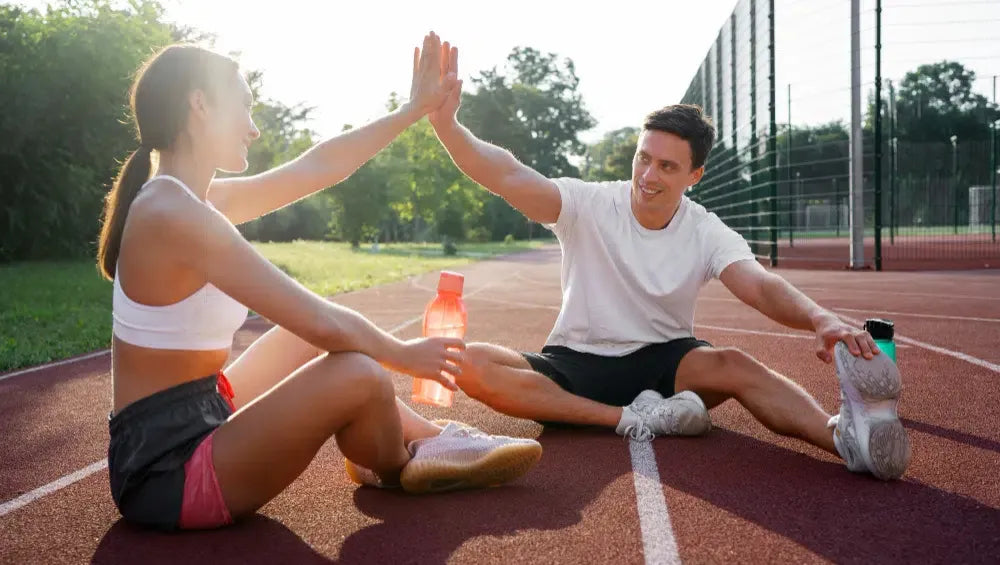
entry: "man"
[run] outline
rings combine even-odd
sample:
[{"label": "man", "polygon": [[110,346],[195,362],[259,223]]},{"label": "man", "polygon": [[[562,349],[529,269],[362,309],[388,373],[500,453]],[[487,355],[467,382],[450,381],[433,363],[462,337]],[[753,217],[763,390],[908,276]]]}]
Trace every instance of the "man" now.
[{"label": "man", "polygon": [[[758,263],[742,237],[684,194],[703,177],[705,161],[715,139],[714,127],[697,106],[674,104],[647,116],[636,148],[631,181],[594,183],[570,178],[549,179],[517,161],[510,152],[478,139],[457,120],[461,88],[456,88],[446,102],[428,118],[455,163],[468,177],[504,199],[530,219],[551,229],[559,240],[563,254],[561,272],[563,295],[560,313],[541,353],[521,353],[490,344],[470,344],[457,384],[472,397],[507,415],[548,422],[606,426],[640,441],[659,435],[699,435],[711,429],[707,410],[733,397],[773,432],[802,439],[843,458],[851,471],[868,472],[882,479],[896,479],[904,473],[910,457],[909,439],[895,412],[901,386],[896,365],[876,347],[869,333],[849,326]],[[803,388],[738,349],[716,348],[693,336],[694,306],[699,289],[712,278],[718,278],[740,300],[788,327],[816,331],[819,359],[835,363],[841,387],[842,406],[838,415],[830,417]],[[447,72],[457,72],[457,48],[449,48]]]}]

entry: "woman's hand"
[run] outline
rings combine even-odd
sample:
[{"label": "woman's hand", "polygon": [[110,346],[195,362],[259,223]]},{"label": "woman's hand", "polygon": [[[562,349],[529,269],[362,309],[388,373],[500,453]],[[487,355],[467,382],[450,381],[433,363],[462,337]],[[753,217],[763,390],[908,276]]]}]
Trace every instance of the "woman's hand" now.
[{"label": "woman's hand", "polygon": [[424,39],[423,48],[415,48],[413,59],[413,72],[409,102],[422,116],[439,108],[458,85],[457,74],[449,70],[450,52],[446,52],[447,44],[443,47],[439,37],[431,31]]},{"label": "woman's hand", "polygon": [[461,373],[460,365],[464,360],[465,342],[457,338],[430,337],[432,338],[418,338],[403,342],[386,365],[390,369],[410,375],[415,378],[422,378],[436,381],[451,390],[457,391],[458,387],[454,383],[446,374],[450,374],[453,378]]}]

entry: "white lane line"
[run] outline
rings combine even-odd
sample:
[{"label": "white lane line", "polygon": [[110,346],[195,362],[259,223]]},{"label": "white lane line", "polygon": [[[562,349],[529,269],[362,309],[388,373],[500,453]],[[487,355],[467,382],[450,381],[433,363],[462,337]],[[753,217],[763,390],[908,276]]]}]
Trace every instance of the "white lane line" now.
[{"label": "white lane line", "polygon": [[[696,324],[696,328],[702,328],[711,330],[755,335],[770,336],[788,338],[814,340],[815,334],[799,334],[776,332],[753,330],[698,324]],[[911,346],[897,344],[897,349],[903,349],[908,348]]]},{"label": "white lane line", "polygon": [[801,339],[807,339],[811,340],[816,338],[814,334],[799,334],[753,330],[726,327],[700,324],[696,324],[695,327],[713,330],[737,333],[742,333],[754,335],[781,337]]},{"label": "white lane line", "polygon": [[931,297],[935,298],[984,300],[989,301],[1000,301],[1000,297],[991,297],[968,295],[959,295],[948,293],[930,293],[908,292],[901,292],[894,289],[864,289],[847,287],[837,288],[826,288],[820,287],[798,286],[799,290],[806,291],[815,291],[834,292],[852,294],[857,294],[861,293],[886,295],[887,294],[902,296]]},{"label": "white lane line", "polygon": [[[106,468],[108,464],[107,459],[102,459],[41,487],[35,489],[19,497],[3,503],[0,507],[0,517],[31,503],[47,495],[62,489],[94,473]],[[412,318],[390,329],[389,333],[395,334],[422,320],[423,314]],[[486,290],[496,283],[490,283],[470,293],[470,297]],[[66,362],[79,360],[83,358],[77,358]],[[35,370],[42,368],[38,366]]]},{"label": "white lane line", "polygon": [[847,308],[835,307],[832,310],[840,312],[849,312],[873,314],[880,314],[910,317],[948,320],[959,321],[970,321],[996,323],[1000,323],[1000,318],[992,318],[972,317],[945,315],[925,314],[904,312]]},{"label": "white lane line", "polygon": [[542,286],[559,287],[560,283],[558,279],[554,281],[541,281],[529,278],[525,276],[519,271],[515,276],[515,278],[524,282],[538,286]]},{"label": "white lane line", "polygon": [[418,322],[422,320],[424,316],[420,315],[422,316],[417,316],[408,320],[393,328],[387,331],[391,334],[394,334],[407,328],[413,324]]},{"label": "white lane line", "polygon": [[108,464],[105,458],[86,467],[33,490],[7,502],[0,504],[0,517],[5,515],[29,504],[45,496],[68,486],[106,468]]},{"label": "white lane line", "polygon": [[[957,351],[947,349],[923,342],[897,334],[894,338],[897,341],[919,347],[937,353],[948,356],[1000,373],[1000,365]],[[863,323],[861,320],[856,319],[840,314],[840,317],[849,322],[859,325]]]},{"label": "white lane line", "polygon": [[638,442],[631,439],[629,445],[642,539],[645,564],[679,564],[680,560],[677,545],[668,511],[657,464],[651,442]]},{"label": "white lane line", "polygon": [[[642,538],[645,564],[672,565],[680,563],[678,549],[665,499],[658,469],[651,443],[630,441],[629,447]],[[526,303],[496,299],[478,298],[479,301],[531,308],[559,310],[559,307],[534,303]],[[794,334],[776,334],[786,337]]]},{"label": "white lane line", "polygon": [[515,306],[527,308],[546,309],[557,311],[559,311],[560,307],[551,305],[513,301],[497,299],[493,299],[478,297],[476,301],[499,304],[509,306]]},{"label": "white lane line", "polygon": [[107,349],[81,356],[37,366],[30,368],[12,372],[4,375],[0,375],[0,381],[50,368],[81,361],[109,354],[111,349]]}]

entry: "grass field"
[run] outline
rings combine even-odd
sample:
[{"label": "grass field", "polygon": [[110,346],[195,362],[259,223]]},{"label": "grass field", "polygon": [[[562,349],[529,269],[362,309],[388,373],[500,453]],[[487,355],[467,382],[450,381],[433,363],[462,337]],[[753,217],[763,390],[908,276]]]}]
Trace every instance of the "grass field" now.
[{"label": "grass field", "polygon": [[[111,337],[111,283],[100,277],[92,260],[18,263],[0,266],[0,362],[0,372],[57,360],[109,347]],[[377,253],[367,246],[354,251],[344,243],[302,241],[289,243],[255,243],[262,254],[311,290],[323,296],[327,296],[402,279],[419,273],[461,265],[483,258],[541,246],[542,241],[505,243],[459,244],[457,256],[444,256],[441,244],[398,244],[382,245]]]}]

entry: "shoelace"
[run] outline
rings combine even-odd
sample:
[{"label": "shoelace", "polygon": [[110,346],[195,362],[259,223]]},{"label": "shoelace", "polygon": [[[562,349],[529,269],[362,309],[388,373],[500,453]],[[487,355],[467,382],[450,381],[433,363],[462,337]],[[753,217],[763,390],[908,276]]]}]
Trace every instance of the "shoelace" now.
[{"label": "shoelace", "polygon": [[462,426],[455,431],[452,435],[452,437],[465,437],[477,439],[481,439],[490,437],[489,435],[482,431],[476,428],[470,428]]},{"label": "shoelace", "polygon": [[655,436],[655,435],[648,427],[645,422],[640,419],[638,423],[625,427],[623,438],[630,438],[633,440],[641,442],[647,442],[652,440]]},{"label": "shoelace", "polygon": [[663,431],[666,433],[672,433],[677,431],[677,421],[675,411],[670,409],[671,407],[660,406],[653,409],[649,415],[649,417],[657,418],[661,422]]}]

